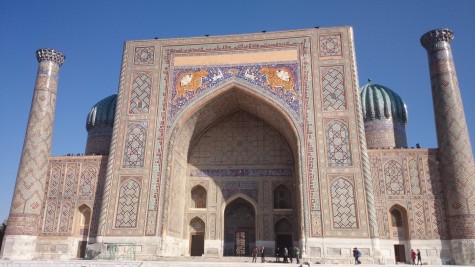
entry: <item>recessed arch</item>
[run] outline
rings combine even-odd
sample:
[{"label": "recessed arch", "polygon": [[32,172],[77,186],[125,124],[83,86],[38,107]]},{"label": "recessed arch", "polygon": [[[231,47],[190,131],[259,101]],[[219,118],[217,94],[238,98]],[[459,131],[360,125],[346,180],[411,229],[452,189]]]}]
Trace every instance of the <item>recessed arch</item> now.
[{"label": "recessed arch", "polygon": [[242,197],[235,197],[232,201],[228,202],[224,211],[224,246],[223,248],[224,256],[241,256],[250,255],[252,247],[256,246],[256,228],[257,224],[256,219],[256,209],[253,204]]},{"label": "recessed arch", "polygon": [[76,208],[74,223],[75,227],[73,229],[73,234],[77,239],[77,251],[76,256],[79,258],[84,258],[86,250],[86,248],[89,232],[92,214],[92,209],[87,204],[83,203],[83,204],[79,205],[77,209]]},{"label": "recessed arch", "polygon": [[[273,129],[280,134],[288,145],[292,160],[287,166],[283,167],[276,164],[270,167],[262,165],[261,169],[282,168],[287,176],[285,184],[293,184],[292,193],[292,209],[288,212],[293,214],[297,221],[303,221],[305,209],[302,208],[305,189],[306,185],[303,181],[302,175],[305,171],[302,139],[302,123],[280,104],[275,102],[271,97],[267,98],[265,94],[234,81],[195,99],[178,112],[170,124],[165,141],[167,158],[163,159],[166,166],[161,181],[162,194],[172,196],[159,203],[162,205],[162,214],[168,218],[159,226],[163,235],[170,233],[187,238],[187,234],[182,230],[185,229],[183,216],[186,212],[182,207],[188,207],[184,199],[177,196],[189,194],[186,184],[190,178],[195,183],[202,179],[214,179],[208,173],[204,172],[202,166],[190,164],[190,154],[204,133],[235,113],[244,112],[267,124]],[[221,206],[223,213],[217,214],[216,227],[216,234],[213,230],[209,230],[210,237],[225,238],[221,235],[224,231],[223,219],[225,208],[232,201],[240,197],[253,205],[255,214],[259,212],[257,208],[257,190],[262,190],[261,186],[252,186],[245,190],[236,190],[237,195],[228,187],[223,195],[218,194],[217,198],[223,197],[226,205]],[[266,229],[273,229],[272,214],[264,218]],[[208,197],[207,206],[211,205],[211,201],[216,201],[216,195],[211,198],[212,190],[210,186],[207,190]],[[271,184],[267,192],[270,198],[268,207],[272,209],[273,205],[272,200],[273,188]],[[272,230],[268,234],[258,237],[262,240],[274,240]],[[227,165],[226,170],[235,170],[242,167]],[[222,184],[213,181],[217,186],[216,192],[222,190]],[[223,171],[222,167],[217,165],[212,171]],[[248,177],[246,179],[251,180],[256,178]],[[208,225],[214,226],[211,220]],[[303,233],[295,233],[295,237]]]},{"label": "recessed arch", "polygon": [[193,187],[190,192],[191,196],[191,207],[194,208],[202,208],[202,209],[207,207],[207,191],[204,187],[200,185],[197,185]]},{"label": "recessed arch", "polygon": [[392,234],[390,238],[395,239],[401,241],[405,240],[409,240],[408,217],[406,208],[398,204],[394,204],[388,211],[388,214],[389,220],[388,220],[390,231]]},{"label": "recessed arch", "polygon": [[274,188],[273,193],[273,201],[274,209],[291,209],[293,205],[292,192],[288,187],[282,184],[281,184]]}]

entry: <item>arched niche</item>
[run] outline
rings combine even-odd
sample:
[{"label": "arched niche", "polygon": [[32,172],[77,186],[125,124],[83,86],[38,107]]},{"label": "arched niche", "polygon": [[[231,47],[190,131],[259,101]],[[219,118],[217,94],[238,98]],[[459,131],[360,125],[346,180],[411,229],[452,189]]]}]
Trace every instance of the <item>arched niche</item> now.
[{"label": "arched niche", "polygon": [[76,258],[84,258],[85,256],[86,249],[89,232],[91,220],[92,211],[90,207],[86,204],[81,204],[77,209],[75,213],[76,215],[75,221],[75,225],[73,235],[77,237],[77,242],[78,246]]},{"label": "arched niche", "polygon": [[255,207],[248,201],[241,197],[238,197],[227,204],[224,213],[224,256],[243,256],[250,255],[251,249],[255,246],[256,236],[256,214]]},{"label": "arched niche", "polygon": [[[237,83],[232,83],[198,99],[194,100],[193,105],[189,105],[179,112],[171,122],[166,141],[168,151],[166,161],[166,172],[162,181],[162,187],[170,197],[162,201],[167,212],[161,213],[166,217],[163,221],[161,233],[180,238],[187,238],[184,232],[184,218],[186,203],[186,198],[180,197],[190,193],[186,192],[187,184],[187,179],[190,175],[189,170],[196,167],[199,171],[200,166],[194,166],[189,163],[190,154],[193,149],[205,132],[228,117],[238,112],[244,112],[264,122],[282,135],[289,147],[293,159],[289,169],[292,182],[297,190],[301,190],[303,168],[300,164],[303,160],[301,131],[295,118],[291,117],[281,105],[274,102],[270,99],[254,90],[250,90]],[[302,210],[302,192],[296,190],[294,199],[298,204],[293,203],[295,214],[299,221],[303,214],[296,214]],[[207,207],[210,205],[210,191],[208,191]],[[270,235],[263,240],[272,240],[274,235]],[[223,219],[218,219],[216,223],[223,223]],[[225,238],[218,235],[218,239]],[[228,166],[231,170],[234,166]],[[272,201],[268,206],[272,207]],[[217,165],[218,169],[223,167]]]},{"label": "arched niche", "polygon": [[201,185],[197,185],[191,189],[191,207],[194,208],[206,208],[207,206],[207,193],[206,189],[202,186]]},{"label": "arched niche", "polygon": [[273,195],[274,209],[291,209],[292,207],[292,193],[290,189],[286,186],[281,184],[274,189]]}]

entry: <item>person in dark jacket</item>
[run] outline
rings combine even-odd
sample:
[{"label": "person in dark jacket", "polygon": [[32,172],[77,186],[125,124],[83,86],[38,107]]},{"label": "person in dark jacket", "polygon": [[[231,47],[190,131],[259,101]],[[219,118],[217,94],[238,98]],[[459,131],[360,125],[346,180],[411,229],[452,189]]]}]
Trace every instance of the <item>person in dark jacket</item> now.
[{"label": "person in dark jacket", "polygon": [[353,250],[353,255],[355,259],[355,265],[361,264],[360,260],[359,262],[359,257],[361,256],[361,252],[355,247]]}]

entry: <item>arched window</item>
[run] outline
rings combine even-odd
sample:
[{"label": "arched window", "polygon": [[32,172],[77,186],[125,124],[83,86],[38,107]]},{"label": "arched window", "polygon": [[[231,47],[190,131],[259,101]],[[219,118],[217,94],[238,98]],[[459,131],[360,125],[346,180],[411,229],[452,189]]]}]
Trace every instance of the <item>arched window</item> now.
[{"label": "arched window", "polygon": [[393,209],[391,212],[391,225],[394,227],[403,227],[403,221],[401,212],[397,209]]},{"label": "arched window", "polygon": [[195,186],[191,191],[192,207],[195,208],[206,208],[207,202],[207,193],[206,189],[201,186],[197,185],[199,186]]},{"label": "arched window", "polygon": [[292,196],[291,192],[287,187],[283,185],[280,185],[274,189],[274,209],[291,209],[292,207]]}]

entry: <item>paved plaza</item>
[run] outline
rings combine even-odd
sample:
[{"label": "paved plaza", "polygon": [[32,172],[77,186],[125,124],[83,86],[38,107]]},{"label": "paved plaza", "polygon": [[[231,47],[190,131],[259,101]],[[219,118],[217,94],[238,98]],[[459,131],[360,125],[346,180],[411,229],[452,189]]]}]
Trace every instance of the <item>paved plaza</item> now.
[{"label": "paved plaza", "polygon": [[[26,261],[16,260],[14,261],[0,260],[0,267],[97,267],[101,266],[108,267],[146,267],[185,266],[191,267],[192,266],[232,267],[245,266],[275,267],[280,266],[331,266],[346,267],[355,266],[352,264],[322,264],[305,262],[300,264],[292,263],[283,263],[269,262],[261,263],[258,259],[258,263],[252,263],[250,258],[248,259],[242,259],[234,261],[208,261],[193,259],[186,261],[177,259],[173,260],[155,261],[126,261],[84,260],[71,260],[67,261],[53,260],[36,260]],[[387,267],[399,267],[402,265],[410,265],[399,263],[401,264],[387,265],[383,265]],[[370,266],[374,264],[366,264],[362,263],[363,267],[365,265]],[[443,266],[441,265],[429,265],[432,266]]]}]

